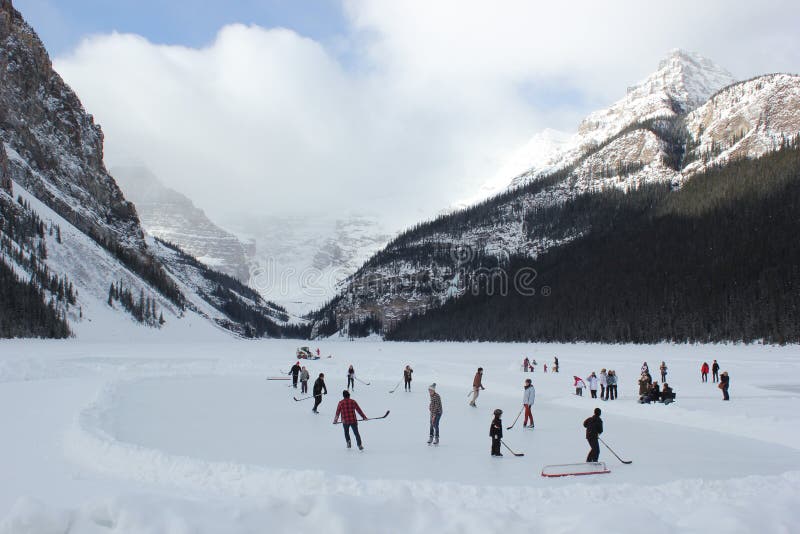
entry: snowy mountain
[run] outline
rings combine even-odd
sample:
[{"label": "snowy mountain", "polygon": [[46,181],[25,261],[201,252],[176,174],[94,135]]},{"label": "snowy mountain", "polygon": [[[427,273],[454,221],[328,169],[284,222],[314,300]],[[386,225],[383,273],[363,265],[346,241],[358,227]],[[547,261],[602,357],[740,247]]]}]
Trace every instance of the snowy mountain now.
[{"label": "snowy mountain", "polygon": [[4,282],[0,311],[0,336],[31,336],[62,337],[70,332],[82,336],[124,336],[142,328],[155,335],[164,330],[192,332],[194,336],[215,335],[223,329],[242,335],[277,335],[288,318],[281,309],[269,304],[231,278],[190,261],[194,259],[145,239],[134,205],[127,200],[103,164],[103,134],[72,91],[54,70],[39,38],[8,0],[1,0],[0,5],[0,121],[0,273]]},{"label": "snowy mountain", "polygon": [[573,164],[581,157],[595,150],[632,125],[659,118],[669,119],[693,110],[708,100],[712,94],[736,81],[731,74],[708,59],[690,52],[675,49],[659,65],[658,70],[642,81],[628,89],[626,95],[606,109],[595,111],[582,121],[573,137],[545,156],[538,155],[532,161],[529,169],[512,180],[512,186],[519,186]]},{"label": "snowy mountain", "polygon": [[185,195],[165,186],[154,174],[144,167],[131,167],[111,168],[111,173],[123,191],[126,197],[134,203],[142,225],[149,234],[162,240],[176,245],[208,266],[234,277],[244,282],[249,281],[250,275],[246,253],[246,246],[233,235],[212,222],[201,209],[197,208]]},{"label": "snowy mountain", "polygon": [[354,214],[338,217],[307,213],[294,216],[266,215],[250,215],[226,223],[241,239],[254,244],[248,250],[252,271],[251,284],[263,297],[284,307],[292,314],[301,315],[319,307],[339,291],[341,282],[356,271],[372,255],[385,245],[391,238],[376,217]]},{"label": "snowy mountain", "polygon": [[614,201],[613,192],[627,193],[650,187],[678,190],[694,176],[716,164],[730,163],[738,159],[760,157],[800,133],[799,99],[800,77],[789,75],[769,75],[733,85],[729,74],[709,61],[687,52],[673,51],[650,78],[629,89],[625,97],[607,109],[589,114],[567,146],[557,146],[553,154],[519,177],[511,189],[471,207],[422,224],[400,235],[349,278],[343,291],[317,315],[317,333],[347,332],[350,326],[369,323],[387,329],[414,314],[421,314],[482,287],[495,269],[503,269],[521,257],[532,260],[591,234],[597,223],[593,214],[583,210],[602,194]]}]

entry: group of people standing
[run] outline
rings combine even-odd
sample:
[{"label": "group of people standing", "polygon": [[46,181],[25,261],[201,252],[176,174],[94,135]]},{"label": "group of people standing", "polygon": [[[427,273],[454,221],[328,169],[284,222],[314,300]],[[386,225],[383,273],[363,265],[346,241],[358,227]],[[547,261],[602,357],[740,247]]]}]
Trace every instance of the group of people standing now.
[{"label": "group of people standing", "polygon": [[[593,371],[585,380],[577,376],[574,376],[574,386],[576,389],[576,395],[581,396],[588,383],[591,398],[598,398],[605,401],[617,399],[617,376],[615,371],[602,368],[600,372],[599,376]],[[598,395],[598,386],[599,388],[599,398]]]},{"label": "group of people standing", "polygon": [[[727,370],[719,374],[720,367],[716,359],[714,359],[710,369],[712,373],[712,383],[719,383],[718,387],[722,390],[724,401],[730,401],[729,392],[730,380]],[[706,384],[708,381],[709,366],[707,362],[703,362],[701,369],[701,381]]]}]

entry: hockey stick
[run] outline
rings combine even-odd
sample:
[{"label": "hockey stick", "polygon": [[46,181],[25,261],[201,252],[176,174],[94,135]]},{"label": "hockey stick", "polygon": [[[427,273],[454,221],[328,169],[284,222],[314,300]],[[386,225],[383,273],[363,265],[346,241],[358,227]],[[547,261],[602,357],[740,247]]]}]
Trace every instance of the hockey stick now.
[{"label": "hockey stick", "polygon": [[522,407],[519,412],[511,426],[507,427],[507,430],[511,430],[515,425],[519,418],[522,413],[524,406]]},{"label": "hockey stick", "polygon": [[515,456],[519,457],[524,456],[524,453],[518,453],[512,450],[505,442],[501,440],[501,443]]},{"label": "hockey stick", "polygon": [[399,387],[399,385],[403,382],[401,379],[401,381],[397,383],[397,385],[393,388],[395,389],[390,390],[389,393],[394,393]]},{"label": "hockey stick", "polygon": [[367,382],[360,379],[356,377],[354,377],[355,379],[356,380],[365,385],[369,386],[370,384],[370,382]]},{"label": "hockey stick", "polygon": [[602,439],[598,437],[599,440],[618,460],[624,464],[631,464],[633,460],[623,460],[620,456],[616,454],[616,452],[607,445]]},{"label": "hockey stick", "polygon": [[311,396],[309,396],[298,399],[297,397],[293,397],[294,400],[300,402],[298,401],[302,401],[310,399],[314,397],[313,395]]},{"label": "hockey stick", "polygon": [[[377,417],[369,418],[358,420],[358,422],[360,422],[374,420],[384,419],[389,416],[390,410],[387,410],[385,414],[383,416]],[[340,422],[335,422],[332,424],[342,424],[341,420]]]}]

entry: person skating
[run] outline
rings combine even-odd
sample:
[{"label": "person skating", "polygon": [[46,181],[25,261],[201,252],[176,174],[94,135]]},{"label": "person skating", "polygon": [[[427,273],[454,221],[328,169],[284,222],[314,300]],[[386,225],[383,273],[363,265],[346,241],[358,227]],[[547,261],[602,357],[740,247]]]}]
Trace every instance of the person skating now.
[{"label": "person skating", "polygon": [[358,429],[358,421],[356,417],[357,412],[362,418],[362,420],[367,419],[367,417],[362,410],[356,401],[350,398],[350,393],[347,389],[342,392],[343,398],[338,404],[333,423],[336,424],[341,416],[343,425],[343,429],[346,441],[347,448],[351,448],[350,431],[352,429],[359,450],[363,450],[362,441]]},{"label": "person skating", "polygon": [[301,393],[308,393],[308,381],[310,377],[309,372],[304,365],[300,372],[299,378],[301,386]]},{"label": "person skating", "polygon": [[712,371],[712,381],[715,383],[719,381],[720,380],[719,375],[719,371],[720,367],[716,359],[714,359],[712,365],[711,369]]},{"label": "person skating", "polygon": [[667,367],[664,361],[662,361],[659,368],[661,376],[661,379],[662,383],[666,381],[667,371]]},{"label": "person skating", "polygon": [[503,436],[503,426],[501,418],[503,411],[497,408],[494,412],[494,418],[491,423],[490,428],[490,436],[492,440],[491,451],[492,456],[500,457],[503,456],[500,450],[501,440]]},{"label": "person skating", "polygon": [[324,374],[320,373],[314,384],[312,389],[312,393],[314,397],[315,402],[311,412],[318,413],[318,408],[322,401],[322,395],[328,393],[324,379]]},{"label": "person skating", "polygon": [[730,380],[727,371],[726,371],[721,374],[720,378],[719,387],[722,391],[723,395],[723,401],[730,401],[729,394],[729,390]]},{"label": "person skating", "polygon": [[355,377],[355,373],[353,365],[350,365],[347,374],[347,389],[355,391],[354,390]]},{"label": "person skating", "polygon": [[410,392],[411,390],[411,386],[413,370],[409,365],[406,365],[403,374],[404,383],[405,391]]},{"label": "person skating", "polygon": [[701,382],[706,383],[707,383],[708,376],[709,370],[709,366],[707,362],[703,362],[702,366],[701,367]]},{"label": "person skating", "polygon": [[430,413],[430,428],[428,444],[439,445],[439,425],[443,411],[441,399],[440,395],[436,391],[436,384],[432,383],[428,389],[430,397],[429,411]]},{"label": "person skating", "polygon": [[590,393],[592,398],[597,398],[597,393],[598,379],[595,373],[596,372],[592,372],[588,378],[586,379],[589,385]]},{"label": "person skating", "polygon": [[480,390],[485,389],[482,384],[482,380],[483,368],[479,366],[473,380],[473,385],[472,398],[469,405],[476,408],[476,401],[479,395]]},{"label": "person skating", "polygon": [[[524,410],[525,414],[523,424],[523,428],[534,428],[534,423],[531,409],[535,400],[535,390],[531,379],[526,379],[524,387],[523,400]],[[528,425],[528,421],[530,421],[530,425]]]},{"label": "person skating", "polygon": [[301,371],[301,367],[298,360],[298,362],[292,366],[288,374],[292,375],[292,383],[294,388],[297,388],[298,379],[300,371]]},{"label": "person skating", "polygon": [[586,419],[583,423],[584,428],[586,428],[586,438],[589,443],[591,448],[586,460],[588,462],[598,462],[600,452],[599,445],[599,436],[603,431],[603,423],[601,417],[600,419],[601,412],[600,408],[595,408],[593,416]]}]

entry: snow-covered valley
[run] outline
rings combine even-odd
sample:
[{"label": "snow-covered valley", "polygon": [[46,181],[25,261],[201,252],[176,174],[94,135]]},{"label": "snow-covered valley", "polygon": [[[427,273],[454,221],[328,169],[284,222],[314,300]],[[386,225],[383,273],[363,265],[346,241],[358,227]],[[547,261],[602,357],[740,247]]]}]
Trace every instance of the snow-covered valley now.
[{"label": "snow-covered valley", "polygon": [[[324,372],[329,392],[316,415],[288,381],[268,381],[294,364],[294,340],[244,342],[208,332],[206,342],[185,343],[173,334],[121,344],[107,340],[5,341],[0,344],[0,395],[4,433],[0,461],[5,483],[0,486],[1,532],[316,532],[325,524],[328,532],[532,532],[577,532],[607,516],[614,532],[639,532],[645,523],[651,532],[791,532],[797,522],[800,491],[798,411],[800,352],[799,347],[658,345],[654,346],[396,343],[321,341],[322,360],[304,362],[313,377]],[[600,458],[612,471],[607,475],[550,479],[539,476],[543,465],[583,461],[588,449],[581,423],[597,405],[603,409],[604,440],[632,465],[622,465],[603,447]],[[369,417],[392,411],[387,419],[360,424],[365,451],[346,450],[341,427],[330,425],[351,363],[358,373],[354,396]],[[536,387],[535,430],[522,430],[520,420],[503,440],[525,457],[490,458],[488,428],[494,408],[504,409],[504,426],[510,426],[521,406],[522,382],[532,376]],[[668,381],[679,397],[671,406],[637,404],[637,379],[642,360],[654,371],[662,359],[669,365]],[[572,376],[614,368],[620,378],[618,401],[600,401],[574,395]],[[444,406],[439,447],[427,447],[428,384],[435,381]],[[731,374],[731,402],[725,403],[714,383],[700,383],[699,365],[714,358]],[[484,386],[475,409],[466,403],[476,367],[484,366]],[[415,368],[412,392],[394,391],[406,363]],[[524,374],[519,367],[525,354],[539,361],[535,374]],[[541,372],[558,355],[561,373]]]}]

